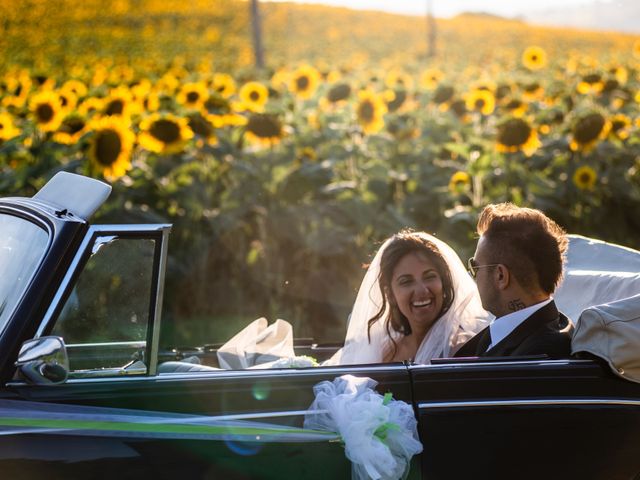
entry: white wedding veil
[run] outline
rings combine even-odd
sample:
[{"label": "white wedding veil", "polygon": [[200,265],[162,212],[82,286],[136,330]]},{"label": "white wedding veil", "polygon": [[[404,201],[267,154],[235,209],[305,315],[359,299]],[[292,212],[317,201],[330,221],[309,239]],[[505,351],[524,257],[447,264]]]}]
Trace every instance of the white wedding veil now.
[{"label": "white wedding veil", "polygon": [[[418,350],[414,359],[415,363],[429,363],[432,358],[443,358],[452,356],[458,348],[478,332],[488,325],[489,315],[482,307],[476,284],[470,276],[457,254],[444,242],[424,232],[412,232],[434,244],[441,253],[450,270],[453,285],[454,299],[448,311],[440,317],[428,332]],[[383,355],[391,341],[385,330],[384,324],[389,312],[389,303],[383,316],[372,325],[370,332],[370,342],[367,334],[368,322],[382,307],[382,293],[378,284],[381,260],[384,250],[393,239],[391,236],[379,249],[369,267],[360,286],[350,317],[344,347],[325,363],[329,365],[348,364],[379,363],[383,361]],[[401,334],[397,333],[398,339]]]}]

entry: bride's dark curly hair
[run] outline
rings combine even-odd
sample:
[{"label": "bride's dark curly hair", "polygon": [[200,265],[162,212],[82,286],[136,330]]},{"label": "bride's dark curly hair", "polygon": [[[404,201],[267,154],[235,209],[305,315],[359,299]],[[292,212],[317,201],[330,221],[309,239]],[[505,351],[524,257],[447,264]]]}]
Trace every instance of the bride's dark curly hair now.
[{"label": "bride's dark curly hair", "polygon": [[443,287],[443,305],[438,318],[448,311],[454,299],[454,289],[450,270],[442,254],[436,245],[413,230],[403,230],[393,236],[385,248],[380,261],[380,271],[377,284],[382,294],[382,304],[379,310],[368,322],[368,337],[370,342],[370,331],[373,325],[384,316],[388,303],[390,304],[389,313],[384,321],[384,327],[393,344],[394,351],[393,356],[397,351],[397,345],[391,334],[391,329],[405,335],[411,335],[411,328],[408,320],[401,312],[397,305],[393,302],[389,302],[388,295],[391,290],[391,283],[393,271],[400,260],[408,254],[415,252],[424,254],[429,261],[433,263],[442,281]]}]

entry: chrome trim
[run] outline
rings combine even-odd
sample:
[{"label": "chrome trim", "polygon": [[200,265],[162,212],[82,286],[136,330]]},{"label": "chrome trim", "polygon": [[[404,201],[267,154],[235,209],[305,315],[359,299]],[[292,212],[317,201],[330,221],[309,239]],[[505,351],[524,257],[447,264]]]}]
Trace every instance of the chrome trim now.
[{"label": "chrome trim", "polygon": [[535,399],[513,400],[498,400],[476,401],[444,402],[423,402],[418,405],[419,409],[435,409],[458,408],[485,407],[522,406],[544,406],[551,405],[555,406],[560,405],[572,406],[589,405],[617,405],[640,406],[640,400],[616,399],[606,399],[590,398],[582,399],[575,398],[573,399]]},{"label": "chrome trim", "polygon": [[150,328],[152,328],[152,337],[149,351],[150,358],[148,362],[148,373],[153,376],[157,374],[159,350],[159,342],[161,321],[161,317],[163,302],[164,285],[167,262],[168,248],[168,238],[170,227],[164,227],[162,231],[160,258],[158,268],[156,297],[155,298],[154,319],[151,321]]},{"label": "chrome trim", "polygon": [[[351,368],[327,368],[317,367],[301,369],[289,369],[221,370],[201,372],[170,372],[162,373],[152,376],[121,377],[70,379],[65,384],[88,383],[102,383],[143,381],[148,382],[161,382],[177,380],[212,380],[218,378],[224,379],[262,377],[286,376],[299,378],[304,377],[315,377],[322,376],[333,377],[346,374],[383,373],[396,371],[407,372],[405,365],[386,366]],[[13,381],[9,385],[25,385],[25,382]]]},{"label": "chrome trim", "polygon": [[487,362],[483,361],[473,362],[464,362],[456,363],[456,362],[440,364],[417,364],[409,365],[408,368],[412,371],[424,369],[434,370],[454,368],[479,368],[485,366],[501,366],[505,367],[516,366],[530,366],[534,365],[541,366],[566,366],[580,364],[592,364],[594,360],[584,359],[563,359],[559,360],[545,359],[539,360],[507,361],[501,361]]}]

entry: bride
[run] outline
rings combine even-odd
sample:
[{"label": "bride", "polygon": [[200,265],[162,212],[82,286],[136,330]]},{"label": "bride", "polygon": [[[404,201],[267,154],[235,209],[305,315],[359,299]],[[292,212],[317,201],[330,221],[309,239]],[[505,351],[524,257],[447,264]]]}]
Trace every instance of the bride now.
[{"label": "bride", "polygon": [[489,314],[482,308],[477,288],[456,253],[445,243],[426,233],[403,230],[386,240],[375,256],[362,282],[351,313],[344,347],[333,356],[325,365],[374,363],[400,361],[413,361],[417,363],[429,363],[432,358],[452,357],[459,347],[487,325]]}]

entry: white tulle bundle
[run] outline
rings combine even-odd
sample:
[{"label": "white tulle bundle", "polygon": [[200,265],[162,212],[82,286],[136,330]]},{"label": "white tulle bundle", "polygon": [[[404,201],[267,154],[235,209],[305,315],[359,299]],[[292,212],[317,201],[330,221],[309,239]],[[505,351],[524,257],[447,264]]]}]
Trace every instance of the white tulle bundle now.
[{"label": "white tulle bundle", "polygon": [[352,473],[354,479],[395,479],[403,478],[408,474],[411,458],[422,451],[422,446],[417,437],[417,424],[412,407],[407,403],[391,399],[389,394],[383,396],[373,390],[377,382],[369,378],[360,378],[345,374],[331,382],[327,381],[319,383],[314,387],[315,399],[309,410],[327,412],[308,415],[305,420],[304,427],[309,429],[330,431],[339,433],[345,445],[345,453],[353,466]]}]

